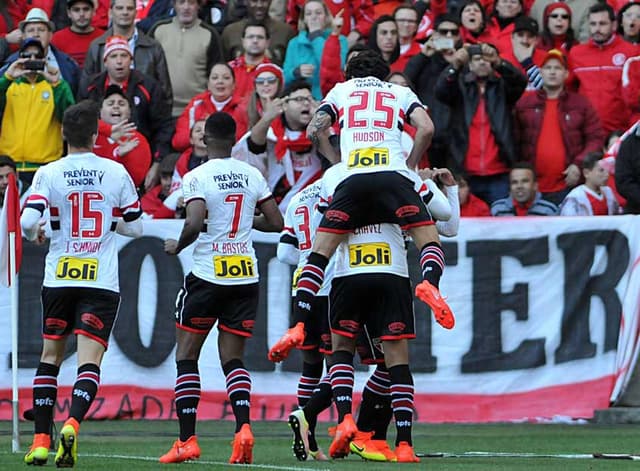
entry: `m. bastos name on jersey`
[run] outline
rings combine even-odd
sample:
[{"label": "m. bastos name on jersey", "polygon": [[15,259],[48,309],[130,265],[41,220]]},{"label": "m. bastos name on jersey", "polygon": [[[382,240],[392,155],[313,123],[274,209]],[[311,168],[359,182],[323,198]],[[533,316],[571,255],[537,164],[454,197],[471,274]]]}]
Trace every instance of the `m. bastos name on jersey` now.
[{"label": "m. bastos name on jersey", "polygon": [[87,169],[81,168],[80,169],[68,170],[63,170],[63,178],[66,178],[66,186],[74,186],[97,185],[102,184],[102,181],[105,174],[104,170]]},{"label": "m. bastos name on jersey", "polygon": [[212,245],[212,251],[223,254],[244,254],[249,253],[250,249],[248,242],[214,242]]},{"label": "m. bastos name on jersey", "polygon": [[249,176],[243,173],[229,172],[230,173],[218,174],[212,176],[214,182],[217,182],[219,191],[220,190],[239,189],[243,188],[247,188],[249,183]]}]

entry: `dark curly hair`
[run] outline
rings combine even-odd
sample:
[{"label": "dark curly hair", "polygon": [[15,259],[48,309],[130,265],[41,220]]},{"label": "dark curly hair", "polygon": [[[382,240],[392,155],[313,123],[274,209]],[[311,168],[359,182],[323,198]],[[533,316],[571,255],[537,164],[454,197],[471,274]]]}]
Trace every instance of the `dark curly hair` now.
[{"label": "dark curly hair", "polygon": [[384,81],[390,72],[389,66],[378,52],[371,50],[364,50],[348,61],[345,73],[346,79],[365,77],[372,76]]}]

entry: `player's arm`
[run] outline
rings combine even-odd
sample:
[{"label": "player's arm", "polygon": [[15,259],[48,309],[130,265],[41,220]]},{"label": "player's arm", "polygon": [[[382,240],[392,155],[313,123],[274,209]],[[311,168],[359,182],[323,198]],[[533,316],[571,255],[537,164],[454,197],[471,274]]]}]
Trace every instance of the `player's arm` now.
[{"label": "player's arm", "polygon": [[130,237],[135,238],[140,238],[143,234],[143,229],[142,222],[141,218],[138,218],[133,221],[129,222],[124,221],[123,219],[119,219],[116,226],[116,232],[121,235]]},{"label": "player's arm", "polygon": [[204,199],[191,199],[186,206],[186,218],[178,241],[171,239],[165,240],[165,252],[171,255],[177,255],[186,247],[193,243],[197,238],[203,226],[206,214],[206,205]]},{"label": "player's arm", "polygon": [[21,214],[20,222],[22,231],[25,237],[30,241],[35,241],[41,244],[45,239],[43,227],[46,222],[42,218],[49,204],[48,195],[49,195],[46,174],[39,169],[34,176],[31,195],[27,199]]},{"label": "player's arm", "polygon": [[409,109],[408,118],[410,124],[416,128],[416,132],[412,149],[407,160],[407,166],[412,169],[417,166],[422,156],[427,150],[431,143],[435,129],[432,121],[429,117],[425,109],[421,106],[417,105],[418,106],[413,106]]},{"label": "player's arm", "polygon": [[273,197],[270,197],[257,204],[262,214],[258,216],[254,216],[254,220],[253,227],[257,230],[264,232],[280,232],[283,228],[284,224],[282,215]]},{"label": "player's arm", "polygon": [[299,242],[293,227],[293,222],[295,207],[298,205],[289,204],[284,217],[284,226],[282,230],[277,248],[277,257],[279,261],[291,265],[297,265],[299,258]]}]

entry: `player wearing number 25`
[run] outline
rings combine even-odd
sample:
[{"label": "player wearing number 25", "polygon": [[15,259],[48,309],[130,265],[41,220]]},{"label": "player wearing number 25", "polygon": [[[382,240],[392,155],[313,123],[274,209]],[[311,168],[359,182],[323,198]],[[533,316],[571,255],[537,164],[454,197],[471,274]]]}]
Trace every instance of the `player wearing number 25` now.
[{"label": "player wearing number 25", "polygon": [[[118,310],[119,303],[118,256],[114,232],[135,237],[142,235],[141,208],[133,182],[123,166],[110,160],[99,157],[91,152],[98,134],[98,106],[89,100],[67,108],[62,119],[62,134],[68,145],[69,155],[38,169],[21,217],[21,225],[27,239],[44,242],[41,217],[49,207],[52,232],[49,250],[46,259],[42,295],[43,317],[43,351],[33,382],[33,407],[35,418],[34,442],[25,457],[26,464],[41,465],[46,464],[50,443],[49,432],[57,396],[57,378],[64,355],[67,336],[77,334],[78,358],[77,378],[72,389],[69,417],[60,431],[60,443],[55,459],[57,467],[73,467],[77,459],[78,435],[80,424],[97,394],[100,377],[100,366]],[[118,220],[113,214],[122,214],[122,220]]]},{"label": "player wearing number 25", "polygon": [[[200,397],[199,354],[208,334],[217,321],[219,358],[226,380],[227,393],[236,421],[236,429],[230,463],[251,463],[254,439],[249,425],[251,378],[243,363],[244,341],[252,335],[258,303],[258,268],[251,238],[252,228],[270,232],[279,232],[283,226],[283,219],[265,179],[255,167],[230,157],[235,140],[236,126],[234,119],[227,113],[217,112],[206,118],[204,139],[209,157],[208,161],[185,174],[182,187],[186,212],[186,219],[178,241],[169,238],[165,243],[165,252],[173,256],[194,242],[192,272],[187,275],[176,300],[177,376],[175,390],[176,409],[180,428],[179,438],[168,452],[159,459],[164,463],[176,463],[199,458],[200,452],[195,433],[197,409]],[[262,213],[255,217],[256,207]]]}]

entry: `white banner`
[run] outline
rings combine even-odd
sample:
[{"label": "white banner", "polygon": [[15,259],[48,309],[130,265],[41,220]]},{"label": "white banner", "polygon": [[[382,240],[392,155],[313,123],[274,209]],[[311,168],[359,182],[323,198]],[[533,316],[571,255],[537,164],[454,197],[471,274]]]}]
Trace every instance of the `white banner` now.
[{"label": "white banner", "polygon": [[[451,332],[438,327],[423,304],[415,302],[418,338],[411,344],[412,369],[416,388],[416,406],[418,421],[477,421],[532,420],[557,416],[591,417],[594,409],[605,408],[622,393],[637,357],[640,280],[640,217],[628,216],[579,218],[497,218],[463,219],[458,238],[443,240],[447,264],[441,287],[456,315],[456,326]],[[100,393],[91,413],[93,417],[122,417],[175,418],[172,401],[175,373],[173,308],[175,295],[192,262],[186,250],[178,259],[166,256],[161,249],[164,238],[178,236],[183,221],[145,221],[145,237],[135,240],[120,238],[121,308],[102,367]],[[298,354],[277,367],[265,359],[268,348],[288,327],[291,268],[275,260],[275,235],[256,234],[256,248],[262,280],[260,308],[253,337],[248,343],[245,363],[253,378],[253,419],[285,417],[294,405],[300,361]],[[39,297],[45,248],[26,244],[20,279],[19,384],[22,392],[21,409],[30,408],[32,379],[39,360],[41,317]],[[217,336],[214,328],[204,348],[200,362],[203,397],[199,411],[200,418],[218,419],[230,416],[216,348]],[[10,335],[3,335],[0,342],[0,421],[10,417]],[[68,410],[68,389],[75,381],[75,356],[71,345],[59,377],[58,415]],[[9,333],[9,294],[7,289],[0,290],[0,330]],[[356,376],[356,388],[362,388],[368,373],[364,367]],[[414,249],[410,256],[412,276],[418,276]]]}]

